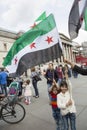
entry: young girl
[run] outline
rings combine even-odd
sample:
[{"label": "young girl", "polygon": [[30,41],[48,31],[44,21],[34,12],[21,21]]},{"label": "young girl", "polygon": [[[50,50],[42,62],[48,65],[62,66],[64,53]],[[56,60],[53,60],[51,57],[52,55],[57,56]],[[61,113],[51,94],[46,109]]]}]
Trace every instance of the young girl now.
[{"label": "young girl", "polygon": [[28,105],[31,103],[31,98],[32,94],[31,87],[30,80],[26,80],[24,86],[24,92],[25,100],[25,104]]},{"label": "young girl", "polygon": [[68,78],[67,74],[65,74],[66,80],[61,82],[60,87],[61,91],[57,96],[57,103],[61,111],[62,117],[63,118],[64,130],[69,130],[69,122],[70,120],[70,124],[71,130],[76,130],[76,109],[74,101],[72,97],[71,88],[71,86],[72,88],[71,83]]},{"label": "young girl", "polygon": [[60,111],[60,110],[57,105],[57,95],[60,91],[55,81],[53,81],[53,83],[49,90],[49,93],[51,97],[51,103],[50,103],[52,107],[52,111],[53,117],[56,123],[57,129],[55,130],[63,130],[62,125],[62,117]]}]

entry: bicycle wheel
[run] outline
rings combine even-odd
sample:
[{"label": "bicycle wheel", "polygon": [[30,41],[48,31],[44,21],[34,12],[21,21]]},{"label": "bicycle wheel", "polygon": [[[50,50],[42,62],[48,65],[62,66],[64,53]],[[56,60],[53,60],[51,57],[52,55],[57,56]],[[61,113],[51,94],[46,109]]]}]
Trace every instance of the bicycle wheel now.
[{"label": "bicycle wheel", "polygon": [[1,110],[2,118],[5,122],[12,124],[18,123],[24,119],[25,115],[26,114],[25,109],[21,104],[17,103],[13,105],[12,106],[8,104],[4,105]]}]

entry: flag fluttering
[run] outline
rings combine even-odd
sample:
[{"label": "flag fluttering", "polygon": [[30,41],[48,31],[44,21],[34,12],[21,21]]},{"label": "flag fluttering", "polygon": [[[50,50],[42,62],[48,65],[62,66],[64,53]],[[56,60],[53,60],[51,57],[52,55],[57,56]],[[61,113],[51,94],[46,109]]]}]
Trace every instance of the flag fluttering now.
[{"label": "flag fluttering", "polygon": [[85,25],[84,29],[87,31],[87,7],[86,7],[84,15],[84,21]]},{"label": "flag fluttering", "polygon": [[[79,30],[81,27],[84,20],[85,13],[87,6],[87,0],[74,0],[74,2],[71,9],[69,16],[69,18],[68,25],[70,38],[73,39],[77,37],[79,32]],[[85,19],[86,24],[85,22],[86,25],[87,23],[87,20],[86,20]],[[87,16],[86,17],[86,18],[87,19]],[[87,15],[87,12],[86,14]]]},{"label": "flag fluttering", "polygon": [[40,22],[46,18],[46,12],[45,11],[37,18],[32,26],[30,26],[30,28],[34,28],[37,24],[39,22]]},{"label": "flag fluttering", "polygon": [[44,11],[35,21],[35,22],[43,20],[46,18],[46,12]]},{"label": "flag fluttering", "polygon": [[11,48],[8,53],[3,63],[3,64],[9,72],[10,74],[15,73],[17,74],[15,75],[22,75],[27,69],[40,64],[45,63],[52,60],[56,59],[62,55],[61,43],[56,25],[54,18],[54,17],[51,13],[50,15],[37,25],[33,28],[22,35],[20,38],[16,40]]}]

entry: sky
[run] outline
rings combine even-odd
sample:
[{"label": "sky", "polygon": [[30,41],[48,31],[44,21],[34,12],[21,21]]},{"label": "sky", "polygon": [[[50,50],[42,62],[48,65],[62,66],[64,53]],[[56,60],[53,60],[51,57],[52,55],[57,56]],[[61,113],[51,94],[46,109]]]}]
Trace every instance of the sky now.
[{"label": "sky", "polygon": [[[69,37],[68,30],[68,19],[70,10],[72,6],[74,0],[0,0],[0,28],[15,32],[24,31],[28,31],[33,24],[36,19],[45,11],[46,11],[47,16],[51,13],[55,14],[54,15],[58,30],[58,32],[62,33],[67,36]],[[80,30],[79,35],[74,41],[79,43],[80,44],[85,41],[87,41],[87,32]]]}]

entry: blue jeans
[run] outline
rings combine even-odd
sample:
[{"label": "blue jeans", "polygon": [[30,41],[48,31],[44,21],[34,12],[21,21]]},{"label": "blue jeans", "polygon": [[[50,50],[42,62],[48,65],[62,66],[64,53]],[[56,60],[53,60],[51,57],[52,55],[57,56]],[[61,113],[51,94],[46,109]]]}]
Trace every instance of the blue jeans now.
[{"label": "blue jeans", "polygon": [[49,100],[51,101],[51,95],[49,93],[49,89],[52,85],[51,84],[47,84],[47,90],[48,88],[47,92],[48,91]]},{"label": "blue jeans", "polygon": [[71,130],[76,130],[76,114],[74,113],[68,113],[67,115],[63,116],[64,129],[65,130],[69,130],[69,122],[70,120],[70,124]]},{"label": "blue jeans", "polygon": [[5,84],[1,85],[2,93],[3,95],[4,93],[6,97],[7,95],[7,86],[8,85]]},{"label": "blue jeans", "polygon": [[58,86],[60,86],[60,84],[62,80],[63,79],[59,78],[57,84],[58,82]]},{"label": "blue jeans", "polygon": [[60,112],[60,109],[58,108],[52,108],[52,111],[54,119],[56,123],[56,130],[64,130],[63,123],[62,116]]},{"label": "blue jeans", "polygon": [[32,82],[35,92],[35,96],[39,96],[38,88],[37,87],[37,81],[36,80],[32,80]]}]

